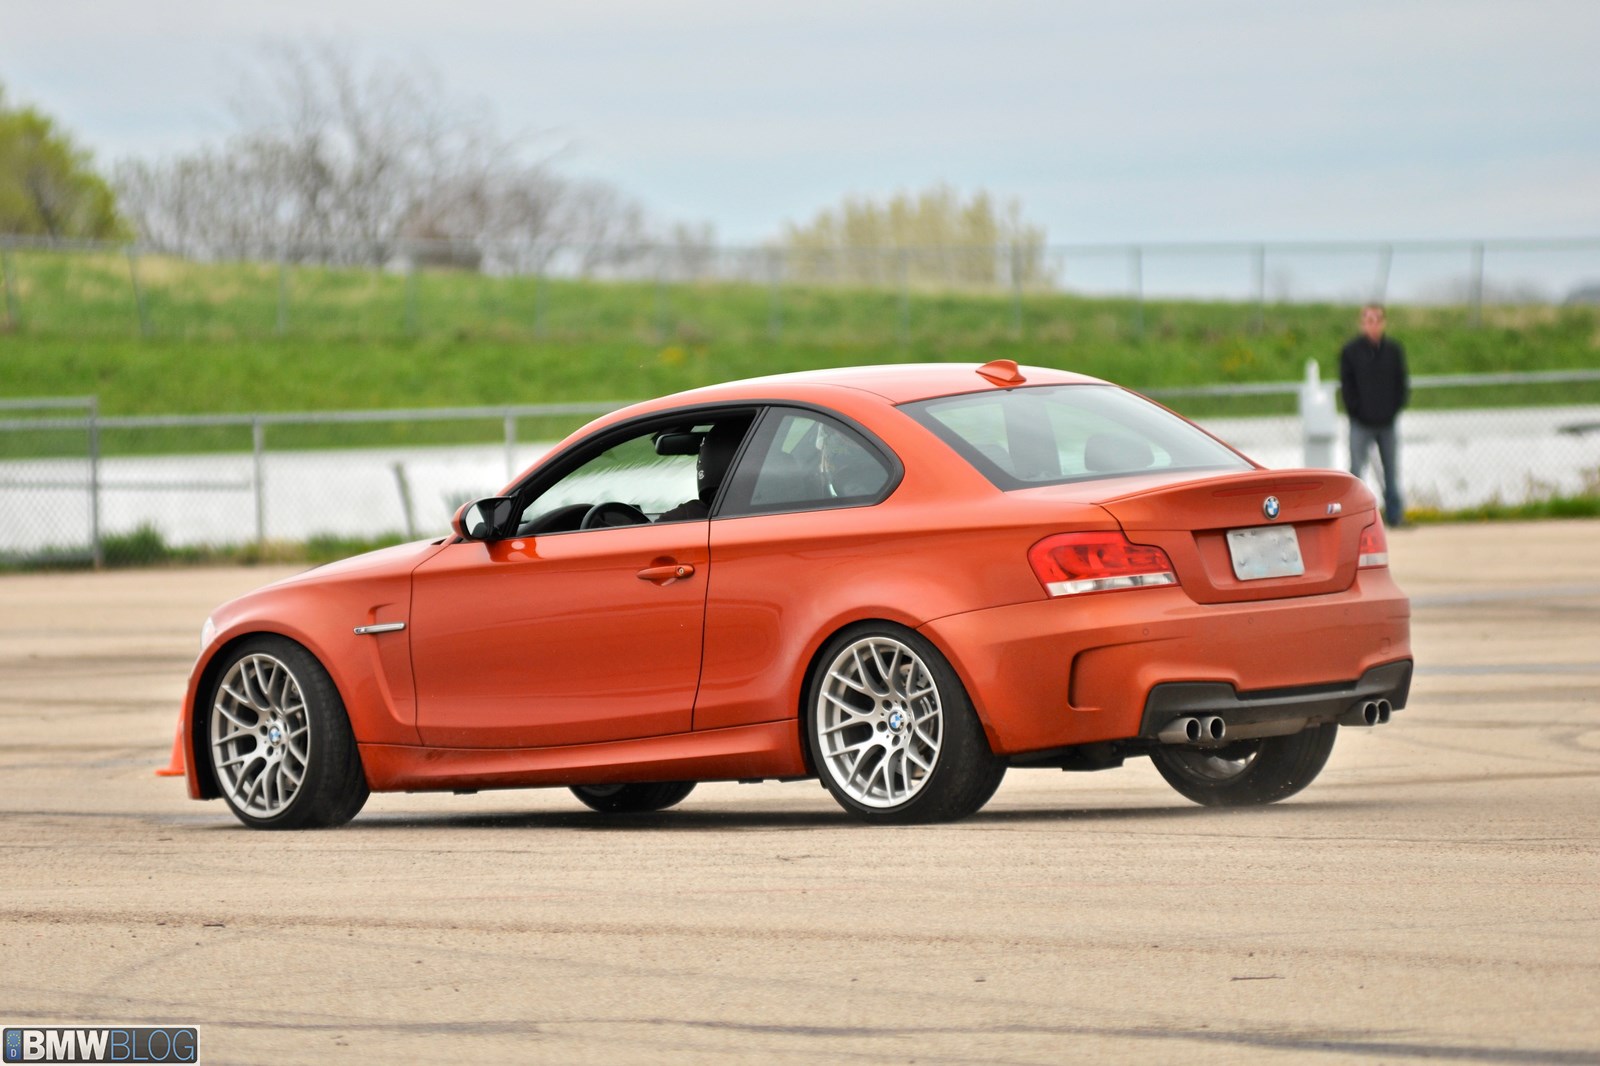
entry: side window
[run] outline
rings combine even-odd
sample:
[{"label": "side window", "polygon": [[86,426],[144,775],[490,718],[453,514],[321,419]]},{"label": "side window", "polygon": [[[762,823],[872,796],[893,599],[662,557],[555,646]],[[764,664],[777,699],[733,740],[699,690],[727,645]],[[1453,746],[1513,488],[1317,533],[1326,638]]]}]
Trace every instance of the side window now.
[{"label": "side window", "polygon": [[775,409],[764,420],[734,478],[725,514],[775,513],[876,503],[889,486],[894,471],[880,453],[854,430],[831,418],[812,412]]},{"label": "side window", "polygon": [[590,528],[705,519],[751,421],[749,412],[737,412],[726,416],[670,425],[652,424],[651,428],[615,442],[575,467],[528,501],[520,514],[518,534],[523,536]]}]

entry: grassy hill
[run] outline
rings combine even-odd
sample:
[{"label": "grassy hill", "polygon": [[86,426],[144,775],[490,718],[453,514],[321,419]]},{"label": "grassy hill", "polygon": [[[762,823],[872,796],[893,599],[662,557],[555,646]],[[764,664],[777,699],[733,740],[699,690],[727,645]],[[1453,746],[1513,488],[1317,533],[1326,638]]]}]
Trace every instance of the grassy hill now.
[{"label": "grassy hill", "polygon": [[[6,301],[0,323],[4,397],[97,395],[106,415],[320,410],[635,399],[720,380],[780,371],[876,362],[1008,358],[1103,376],[1140,389],[1298,379],[1312,357],[1333,377],[1339,346],[1354,332],[1354,307],[1090,299],[1045,291],[1022,294],[769,287],[764,285],[615,283],[489,277],[445,271],[401,275],[354,268],[281,268],[272,264],[196,264],[178,260],[12,250],[7,254]],[[1407,345],[1414,374],[1600,367],[1600,318],[1594,308],[1486,308],[1477,324],[1463,308],[1393,307],[1390,330]],[[1470,402],[1533,402],[1540,392],[1475,395]],[[1434,394],[1417,402],[1463,402]],[[1567,387],[1542,397],[1571,399]]]},{"label": "grassy hill", "polygon": [[[1085,372],[1149,391],[1204,385],[1298,380],[1310,358],[1332,379],[1340,346],[1354,332],[1354,306],[1110,300],[1048,292],[998,293],[686,283],[670,284],[498,278],[444,271],[402,275],[367,270],[232,264],[0,249],[0,398],[97,396],[103,416],[254,413],[622,401],[757,374],[854,364],[1006,358]],[[1592,307],[1488,307],[1475,319],[1465,308],[1390,307],[1391,331],[1407,345],[1414,375],[1600,368],[1600,314]],[[501,440],[499,419],[469,421],[273,426],[273,450]],[[106,538],[104,556],[113,565],[180,559],[334,558],[371,545],[337,540],[174,549],[151,527]],[[250,426],[102,430],[98,444],[106,456],[250,449]],[[1418,391],[1415,405],[1439,407],[1600,401],[1600,381],[1582,384]],[[83,429],[32,429],[0,435],[0,460],[83,455]],[[1293,399],[1282,396],[1171,399],[1173,407],[1195,416],[1291,411]],[[1600,495],[1495,507],[1455,517],[1520,517],[1597,513]],[[581,417],[521,419],[519,440],[551,439],[575,427]],[[25,565],[82,565],[84,551],[73,549]]]}]

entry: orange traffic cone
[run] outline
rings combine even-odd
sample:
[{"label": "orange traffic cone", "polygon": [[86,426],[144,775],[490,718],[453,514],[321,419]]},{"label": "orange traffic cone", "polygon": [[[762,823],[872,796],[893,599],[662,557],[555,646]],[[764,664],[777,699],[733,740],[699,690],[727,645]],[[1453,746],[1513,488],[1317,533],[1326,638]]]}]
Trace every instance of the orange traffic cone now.
[{"label": "orange traffic cone", "polygon": [[168,766],[155,770],[156,776],[171,777],[181,777],[186,775],[185,758],[185,750],[182,719],[180,719],[175,734],[170,760]]}]

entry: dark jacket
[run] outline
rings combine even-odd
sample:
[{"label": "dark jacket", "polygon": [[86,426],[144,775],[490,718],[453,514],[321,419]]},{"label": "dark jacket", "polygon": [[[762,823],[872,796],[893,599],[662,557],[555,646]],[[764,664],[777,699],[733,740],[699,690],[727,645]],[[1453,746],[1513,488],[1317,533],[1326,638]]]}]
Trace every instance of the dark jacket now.
[{"label": "dark jacket", "polygon": [[1409,382],[1405,354],[1400,343],[1385,335],[1375,345],[1364,333],[1349,341],[1341,351],[1340,376],[1345,409],[1352,420],[1371,427],[1389,427],[1409,400]]}]

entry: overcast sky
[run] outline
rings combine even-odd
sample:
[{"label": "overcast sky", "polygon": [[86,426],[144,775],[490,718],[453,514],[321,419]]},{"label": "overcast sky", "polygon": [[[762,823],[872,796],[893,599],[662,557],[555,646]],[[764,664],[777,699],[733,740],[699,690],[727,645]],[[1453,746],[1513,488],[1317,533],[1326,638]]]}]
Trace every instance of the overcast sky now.
[{"label": "overcast sky", "polygon": [[408,4],[402,0],[0,0],[0,79],[11,97],[49,112],[105,163],[126,156],[157,157],[223,139],[231,128],[226,102],[267,39],[336,41],[367,60],[425,60],[453,98],[489,105],[503,133],[539,131],[542,150],[562,149],[561,170],[611,180],[662,220],[710,221],[724,241],[760,241],[850,194],[879,196],[940,182],[1017,199],[1053,241],[1320,239],[1600,236],[1600,0],[1412,0],[1293,2],[949,0],[585,0],[563,4],[476,0]]}]

